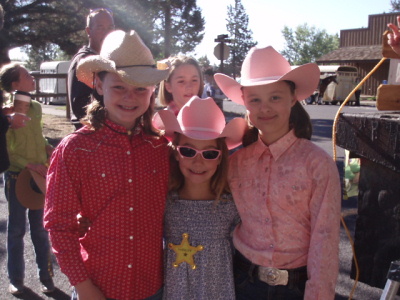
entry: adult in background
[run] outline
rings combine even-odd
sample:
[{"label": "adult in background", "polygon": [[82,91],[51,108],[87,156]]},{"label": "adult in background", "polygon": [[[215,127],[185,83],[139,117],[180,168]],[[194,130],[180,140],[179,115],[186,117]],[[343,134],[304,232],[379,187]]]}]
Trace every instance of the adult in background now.
[{"label": "adult in background", "polygon": [[85,30],[88,36],[89,44],[82,47],[75,55],[72,59],[68,74],[68,88],[69,102],[71,110],[71,121],[77,130],[83,126],[79,120],[86,116],[86,112],[85,108],[90,102],[90,96],[93,90],[77,79],[76,70],[78,63],[84,58],[90,55],[95,55],[99,53],[104,39],[107,35],[109,33],[114,30],[114,22],[112,13],[110,10],[103,8],[98,8],[90,11],[87,17],[86,28]]}]

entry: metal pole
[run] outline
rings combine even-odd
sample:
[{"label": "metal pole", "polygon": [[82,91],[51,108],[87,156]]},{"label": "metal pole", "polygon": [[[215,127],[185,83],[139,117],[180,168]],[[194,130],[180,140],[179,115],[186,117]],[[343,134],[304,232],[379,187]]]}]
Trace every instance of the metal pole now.
[{"label": "metal pole", "polygon": [[220,54],[220,72],[223,73],[223,61],[224,47],[224,43],[225,42],[221,41]]}]

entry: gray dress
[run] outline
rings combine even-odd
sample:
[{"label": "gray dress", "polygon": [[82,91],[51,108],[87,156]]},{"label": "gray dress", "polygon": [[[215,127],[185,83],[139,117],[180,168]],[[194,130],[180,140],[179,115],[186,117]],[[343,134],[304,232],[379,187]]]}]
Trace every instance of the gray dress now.
[{"label": "gray dress", "polygon": [[[218,300],[234,300],[235,296],[232,261],[232,254],[233,248],[232,244],[231,233],[239,219],[235,205],[230,195],[224,196],[225,200],[220,200],[216,206],[215,200],[186,200],[178,199],[177,193],[168,198],[165,215],[165,240],[166,244],[165,255],[165,282],[163,299],[170,300]],[[196,268],[192,270],[192,266],[185,262],[180,263],[177,267],[172,266],[178,257],[175,251],[167,246],[171,243],[177,245],[181,244],[184,232],[189,234],[189,244],[194,247],[201,245],[204,249],[193,255]]]}]

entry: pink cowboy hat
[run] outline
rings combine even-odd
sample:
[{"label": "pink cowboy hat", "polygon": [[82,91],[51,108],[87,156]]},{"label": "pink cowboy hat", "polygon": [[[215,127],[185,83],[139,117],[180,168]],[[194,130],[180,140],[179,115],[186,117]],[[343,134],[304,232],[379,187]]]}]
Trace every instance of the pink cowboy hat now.
[{"label": "pink cowboy hat", "polygon": [[285,80],[291,81],[295,83],[297,100],[303,100],[310,96],[318,86],[320,75],[320,71],[317,65],[313,63],[304,64],[296,68],[292,69],[288,61],[272,47],[269,46],[264,48],[259,48],[253,47],[249,52],[243,62],[241,72],[241,82],[239,83],[232,78],[224,74],[218,73],[214,75],[215,80],[218,85],[225,95],[233,101],[239,104],[244,105],[241,88],[245,87],[263,85]]},{"label": "pink cowboy hat", "polygon": [[157,113],[162,120],[165,130],[165,136],[170,140],[172,140],[175,132],[180,133],[190,138],[201,140],[210,140],[225,137],[228,149],[235,148],[241,144],[243,135],[247,126],[246,121],[242,118],[235,118],[225,125],[225,118],[223,113],[212,98],[201,99],[197,96],[193,96],[181,109],[176,117],[172,111],[166,110],[162,110]]}]

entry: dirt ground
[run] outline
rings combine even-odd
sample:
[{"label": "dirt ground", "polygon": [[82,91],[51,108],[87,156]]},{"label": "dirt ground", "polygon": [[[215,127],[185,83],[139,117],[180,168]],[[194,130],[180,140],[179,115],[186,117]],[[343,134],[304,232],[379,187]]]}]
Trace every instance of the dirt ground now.
[{"label": "dirt ground", "polygon": [[75,127],[71,124],[69,120],[64,117],[60,116],[53,115],[47,114],[43,114],[42,118],[43,122],[43,134],[54,147],[60,142],[62,138],[74,131]]}]

